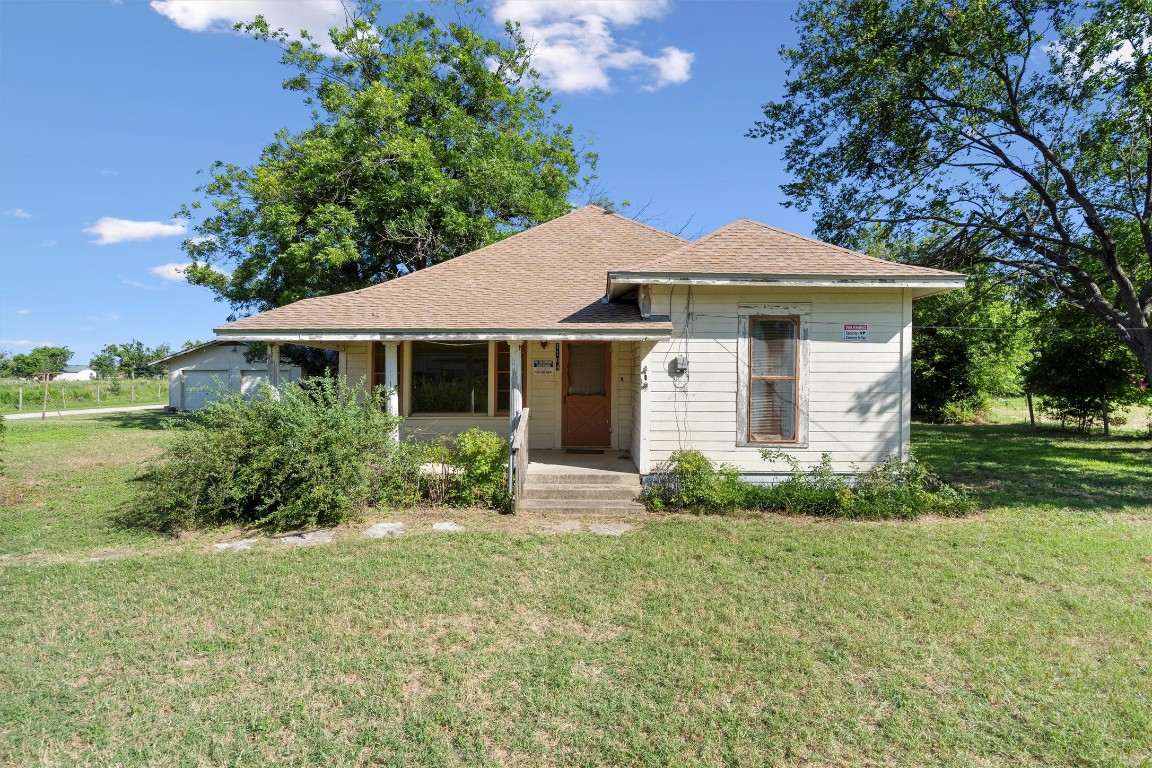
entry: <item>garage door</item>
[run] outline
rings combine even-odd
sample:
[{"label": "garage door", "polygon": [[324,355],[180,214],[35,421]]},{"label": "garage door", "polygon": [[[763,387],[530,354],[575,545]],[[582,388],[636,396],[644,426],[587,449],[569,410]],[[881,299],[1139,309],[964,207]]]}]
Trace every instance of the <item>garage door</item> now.
[{"label": "garage door", "polygon": [[268,382],[268,372],[265,370],[241,370],[241,390],[243,395],[250,398],[256,396],[259,392],[259,382]]},{"label": "garage door", "polygon": [[183,409],[188,410],[195,410],[203,407],[216,398],[214,391],[221,385],[213,379],[217,376],[226,388],[228,384],[228,371],[222,370],[199,370],[191,371],[185,370],[183,374]]}]

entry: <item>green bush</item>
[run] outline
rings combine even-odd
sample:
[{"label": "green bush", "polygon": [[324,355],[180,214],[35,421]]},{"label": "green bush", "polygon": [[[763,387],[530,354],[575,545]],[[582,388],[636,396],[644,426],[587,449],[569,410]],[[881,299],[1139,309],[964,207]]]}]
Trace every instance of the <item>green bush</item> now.
[{"label": "green bush", "polygon": [[709,513],[729,511],[742,505],[746,485],[735,468],[724,464],[717,468],[701,452],[694,450],[681,450],[673,454],[667,464],[659,467],[650,477],[641,494],[641,499],[649,509],[656,511],[667,508],[692,510]]},{"label": "green bush", "polygon": [[510,500],[507,488],[508,445],[506,440],[496,433],[473,428],[452,437],[446,437],[416,446],[423,466],[421,477],[421,495],[434,505],[464,506],[483,506],[499,510],[507,510]]},{"label": "green bush", "polygon": [[219,386],[217,400],[204,409],[182,418],[184,428],[163,457],[144,477],[144,490],[135,509],[140,521],[160,528],[177,529],[237,523],[278,530],[336,524],[350,518],[361,504],[407,496],[403,473],[415,478],[412,457],[390,437],[398,419],[386,413],[379,392],[357,402],[353,389],[340,379],[318,378],[284,384],[277,391],[263,384],[257,397],[250,399]]},{"label": "green bush", "polygon": [[455,504],[467,506],[483,506],[499,509],[507,508],[509,501],[507,485],[508,445],[504,438],[493,432],[472,428],[456,436],[453,441],[455,450],[454,461],[459,470],[450,498]]},{"label": "green bush", "polygon": [[755,485],[745,482],[734,468],[722,464],[718,469],[698,451],[681,451],[649,478],[641,497],[649,510],[682,509],[700,512],[722,512],[737,508],[855,519],[913,519],[929,513],[951,516],[968,514],[974,510],[974,503],[962,492],[943,483],[913,458],[890,457],[867,472],[846,476],[835,474],[829,454],[824,454],[818,464],[804,472],[794,458],[780,451],[766,451],[761,454],[766,461],[786,461],[791,468],[791,476],[785,481],[771,485]]}]

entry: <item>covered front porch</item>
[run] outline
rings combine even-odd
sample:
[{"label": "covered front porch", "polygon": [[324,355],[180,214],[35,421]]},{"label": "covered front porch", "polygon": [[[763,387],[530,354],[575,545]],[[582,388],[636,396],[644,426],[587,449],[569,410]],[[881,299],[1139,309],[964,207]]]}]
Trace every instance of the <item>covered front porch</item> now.
[{"label": "covered front porch", "polygon": [[527,445],[533,451],[579,448],[629,452],[633,456],[640,456],[642,371],[641,361],[651,342],[605,339],[489,339],[483,340],[415,339],[341,344],[339,373],[354,384],[362,380],[367,386],[383,386],[390,392],[389,407],[404,418],[401,437],[433,439],[477,427],[510,436],[510,427],[523,409],[528,408]]}]

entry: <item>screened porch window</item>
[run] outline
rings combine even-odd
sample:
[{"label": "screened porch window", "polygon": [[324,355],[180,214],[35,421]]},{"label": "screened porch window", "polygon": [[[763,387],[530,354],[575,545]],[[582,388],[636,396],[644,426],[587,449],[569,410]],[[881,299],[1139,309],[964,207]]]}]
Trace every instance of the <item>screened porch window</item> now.
[{"label": "screened porch window", "polygon": [[748,421],[748,443],[791,443],[797,441],[798,404],[800,387],[798,357],[799,319],[794,317],[749,317],[750,367]]},{"label": "screened porch window", "polygon": [[[510,346],[508,342],[502,341],[496,344],[497,371],[496,390],[496,402],[495,415],[508,415],[510,406]],[[527,358],[527,344],[523,344],[521,348],[521,366],[522,388],[526,380]]]},{"label": "screened porch window", "polygon": [[411,356],[412,413],[447,413],[486,414],[488,405],[489,347],[488,342],[468,343],[438,342],[413,342]]}]

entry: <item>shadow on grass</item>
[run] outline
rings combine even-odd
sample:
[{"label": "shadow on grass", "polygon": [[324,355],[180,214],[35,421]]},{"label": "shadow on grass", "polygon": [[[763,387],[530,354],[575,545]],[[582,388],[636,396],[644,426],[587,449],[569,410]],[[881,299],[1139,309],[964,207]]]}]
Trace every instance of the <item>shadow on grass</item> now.
[{"label": "shadow on grass", "polygon": [[987,425],[971,426],[915,424],[913,428],[913,446],[917,456],[945,480],[966,485],[982,504],[993,506],[1047,505],[1080,509],[1117,509],[1135,506],[1152,508],[1152,440],[1132,437],[1104,438],[1014,426]]},{"label": "shadow on grass", "polygon": [[99,420],[104,425],[120,429],[143,430],[163,430],[178,426],[187,418],[186,414],[175,414],[160,410],[117,412],[91,417]]}]

